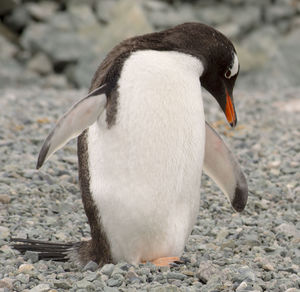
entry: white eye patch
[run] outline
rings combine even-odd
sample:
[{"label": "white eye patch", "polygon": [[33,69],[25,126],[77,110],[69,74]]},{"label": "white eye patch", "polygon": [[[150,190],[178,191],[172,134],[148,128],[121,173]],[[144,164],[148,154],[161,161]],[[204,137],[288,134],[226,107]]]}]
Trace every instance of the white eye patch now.
[{"label": "white eye patch", "polygon": [[229,79],[234,76],[238,73],[239,66],[239,62],[236,54],[234,53],[233,63],[231,67],[232,68],[230,68],[225,72],[225,76],[228,80]]}]

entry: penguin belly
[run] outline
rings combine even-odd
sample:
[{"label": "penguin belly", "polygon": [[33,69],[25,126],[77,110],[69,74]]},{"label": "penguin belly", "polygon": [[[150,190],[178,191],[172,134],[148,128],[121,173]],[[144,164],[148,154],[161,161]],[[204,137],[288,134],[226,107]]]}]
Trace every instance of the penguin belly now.
[{"label": "penguin belly", "polygon": [[196,218],[199,209],[201,176],[203,163],[205,142],[205,122],[199,77],[204,67],[199,60],[189,55],[176,52],[165,52],[146,50],[133,53],[124,63],[118,83],[117,93],[118,97],[115,123],[108,127],[105,112],[88,130],[88,159],[90,178],[90,191],[98,209],[102,227],[107,236],[110,245],[112,257],[115,262],[124,261],[134,264],[162,257],[181,255]]}]

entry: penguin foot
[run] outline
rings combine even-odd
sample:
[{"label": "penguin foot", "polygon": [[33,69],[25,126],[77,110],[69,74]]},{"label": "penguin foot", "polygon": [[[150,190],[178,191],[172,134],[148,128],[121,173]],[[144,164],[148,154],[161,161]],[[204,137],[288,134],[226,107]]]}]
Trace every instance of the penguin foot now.
[{"label": "penguin foot", "polygon": [[161,257],[163,258],[159,258],[152,261],[150,262],[159,267],[162,266],[171,266],[175,263],[180,262],[180,261],[179,257]]}]

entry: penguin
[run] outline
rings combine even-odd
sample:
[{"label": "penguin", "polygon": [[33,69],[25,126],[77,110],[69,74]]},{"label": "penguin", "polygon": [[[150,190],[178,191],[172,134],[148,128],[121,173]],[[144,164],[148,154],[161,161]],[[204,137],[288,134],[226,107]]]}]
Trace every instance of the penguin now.
[{"label": "penguin", "polygon": [[240,66],[234,45],[222,33],[207,25],[199,23],[185,23],[166,30],[134,37],[123,41],[108,54],[94,75],[88,95],[77,102],[61,117],[45,141],[39,154],[37,168],[41,167],[54,153],[72,139],[78,137],[79,180],[84,208],[91,229],[91,240],[74,243],[50,243],[27,239],[13,239],[15,248],[21,251],[37,250],[41,259],[72,260],[84,265],[92,260],[100,265],[125,261],[131,264],[150,262],[160,267],[179,261],[196,220],[200,204],[200,194],[202,170],[212,178],[227,197],[236,211],[241,212],[245,207],[248,195],[247,181],[235,157],[223,140],[205,120],[202,96],[202,86],[214,97],[224,113],[229,124],[235,128],[237,118],[233,96],[233,90]]}]

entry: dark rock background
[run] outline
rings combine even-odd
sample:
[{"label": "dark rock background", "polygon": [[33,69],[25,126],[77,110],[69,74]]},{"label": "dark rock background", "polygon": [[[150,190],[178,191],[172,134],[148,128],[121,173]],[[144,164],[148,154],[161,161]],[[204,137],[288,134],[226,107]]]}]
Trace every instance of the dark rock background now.
[{"label": "dark rock background", "polygon": [[198,21],[213,25],[234,41],[239,55],[241,70],[238,87],[248,89],[257,88],[263,90],[300,85],[300,0],[294,0],[200,0],[196,1],[120,0],[90,0],[86,1],[72,0],[42,0],[38,1],[26,0],[1,0],[0,7],[0,87],[13,86],[22,86],[29,84],[58,88],[75,87],[88,88],[92,75],[107,52],[119,42],[125,38],[135,35],[163,29],[188,21]]}]

